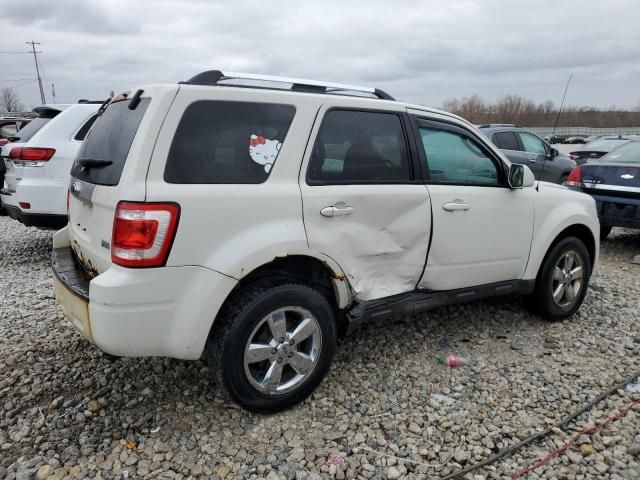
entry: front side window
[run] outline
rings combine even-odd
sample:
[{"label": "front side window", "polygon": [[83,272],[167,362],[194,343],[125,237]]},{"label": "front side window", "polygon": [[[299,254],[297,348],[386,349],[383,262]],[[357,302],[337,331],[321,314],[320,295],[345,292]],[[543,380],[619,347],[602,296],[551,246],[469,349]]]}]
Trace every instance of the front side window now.
[{"label": "front side window", "polygon": [[325,115],[312,152],[307,177],[309,184],[388,183],[407,182],[411,180],[411,174],[406,144],[400,117],[395,113],[343,110],[331,110]]},{"label": "front side window", "polygon": [[527,152],[541,154],[546,154],[545,146],[543,141],[534,135],[529,133],[524,132],[520,132],[519,134],[525,150]]},{"label": "front side window", "polygon": [[164,174],[165,181],[169,183],[188,184],[258,184],[264,182],[273,168],[295,114],[295,106],[278,104],[204,100],[194,102],[186,108],[173,139],[168,156]]},{"label": "front side window", "polygon": [[516,136],[514,132],[499,132],[493,135],[495,136],[493,138],[495,145],[502,149],[517,151],[521,150],[518,143]]},{"label": "front side window", "polygon": [[419,132],[426,155],[428,178],[430,183],[442,183],[476,185],[499,185],[499,176],[497,166],[491,159],[485,149],[473,139],[463,134],[449,129],[443,128],[420,126]]}]

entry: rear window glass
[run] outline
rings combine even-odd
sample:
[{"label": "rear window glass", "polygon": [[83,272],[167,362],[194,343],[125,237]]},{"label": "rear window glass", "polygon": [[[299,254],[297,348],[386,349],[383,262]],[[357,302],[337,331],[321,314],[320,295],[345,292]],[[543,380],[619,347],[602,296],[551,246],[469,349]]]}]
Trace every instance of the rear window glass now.
[{"label": "rear window glass", "polygon": [[626,144],[597,160],[598,163],[629,163],[640,164],[640,142],[630,142]]},{"label": "rear window glass", "polygon": [[87,159],[111,161],[110,164],[100,166],[84,167],[75,162],[71,171],[72,176],[79,179],[93,184],[113,186],[118,184],[132,143],[140,123],[150,102],[150,98],[141,98],[137,107],[133,110],[128,109],[128,102],[124,101],[111,104],[106,109],[95,121],[93,126],[86,135],[84,142],[77,156],[77,160]]},{"label": "rear window glass", "polygon": [[295,113],[295,108],[290,105],[242,102],[216,101],[197,101],[187,107],[177,129],[168,155],[164,176],[165,181],[169,183],[192,184],[256,184],[264,182],[273,168]]},{"label": "rear window glass", "polygon": [[15,142],[19,142],[24,143],[28,141],[43,127],[52,119],[39,117],[32,120],[24,127],[17,132],[12,138]]}]

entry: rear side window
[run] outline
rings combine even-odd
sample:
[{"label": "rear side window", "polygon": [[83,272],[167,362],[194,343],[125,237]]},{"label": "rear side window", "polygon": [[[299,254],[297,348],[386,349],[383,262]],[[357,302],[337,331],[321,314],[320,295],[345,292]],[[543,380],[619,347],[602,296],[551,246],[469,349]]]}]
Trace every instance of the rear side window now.
[{"label": "rear side window", "polygon": [[87,182],[100,185],[114,186],[118,184],[132,143],[140,123],[150,102],[150,98],[141,98],[139,105],[133,110],[129,110],[127,101],[122,101],[110,104],[102,114],[97,117],[92,128],[88,132],[76,159],[104,160],[112,163],[98,166],[82,167],[76,160],[71,171],[72,176]]},{"label": "rear side window", "polygon": [[308,183],[312,185],[366,183],[397,183],[408,182],[412,179],[404,134],[400,117],[395,113],[343,110],[331,110],[324,117],[311,157],[307,177]]},{"label": "rear side window", "polygon": [[518,151],[520,150],[515,133],[513,132],[500,132],[495,134],[494,135],[494,142],[499,148],[509,150]]},{"label": "rear side window", "polygon": [[190,184],[256,184],[264,182],[273,168],[295,114],[295,108],[290,105],[244,102],[214,101],[196,101],[187,107],[181,119],[172,142],[165,167],[164,178],[167,183]]},{"label": "rear side window", "polygon": [[89,130],[95,121],[98,117],[97,113],[96,115],[91,116],[80,129],[79,129],[74,137],[74,140],[79,141],[83,141],[85,138]]}]

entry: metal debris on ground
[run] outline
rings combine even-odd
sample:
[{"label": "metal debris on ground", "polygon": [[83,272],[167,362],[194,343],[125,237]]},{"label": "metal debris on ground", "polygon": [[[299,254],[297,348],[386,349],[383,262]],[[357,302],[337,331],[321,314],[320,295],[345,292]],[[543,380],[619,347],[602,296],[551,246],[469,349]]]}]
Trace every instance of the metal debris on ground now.
[{"label": "metal debris on ground", "polygon": [[150,433],[156,433],[160,431],[160,427],[157,427],[152,429],[151,428]]},{"label": "metal debris on ground", "polygon": [[344,458],[336,454],[334,454],[324,463],[329,466],[330,465],[342,466],[345,462]]},{"label": "metal debris on ground", "polygon": [[639,393],[640,395],[640,384],[638,383],[631,383],[633,384],[628,384],[626,388],[628,392],[633,393]]}]

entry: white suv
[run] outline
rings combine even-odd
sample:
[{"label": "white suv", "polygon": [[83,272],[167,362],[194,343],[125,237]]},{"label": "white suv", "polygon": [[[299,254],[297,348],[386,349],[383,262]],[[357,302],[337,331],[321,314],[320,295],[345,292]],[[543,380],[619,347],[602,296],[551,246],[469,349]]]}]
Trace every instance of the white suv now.
[{"label": "white suv", "polygon": [[69,225],[55,234],[52,261],[56,294],[69,320],[97,347],[114,356],[165,356],[195,360],[205,353],[213,379],[222,391],[248,410],[266,412],[287,408],[308,396],[328,371],[340,334],[364,321],[427,311],[437,306],[510,293],[530,294],[538,313],[553,321],[572,315],[582,303],[599,252],[599,224],[593,199],[555,184],[537,183],[528,167],[511,164],[485,136],[458,116],[396,101],[380,90],[335,84],[209,71],[180,84],[146,86],[111,103],[94,123],[72,169]]},{"label": "white suv", "polygon": [[97,117],[97,111],[102,102],[94,102],[82,101],[84,103],[60,105],[44,105],[35,109],[39,116],[15,134],[13,143],[5,144],[0,153],[0,161],[4,161],[6,166],[5,180],[6,186],[0,190],[0,201],[9,215],[27,226],[33,226],[59,229],[67,223],[67,197],[70,168],[86,134]]}]

